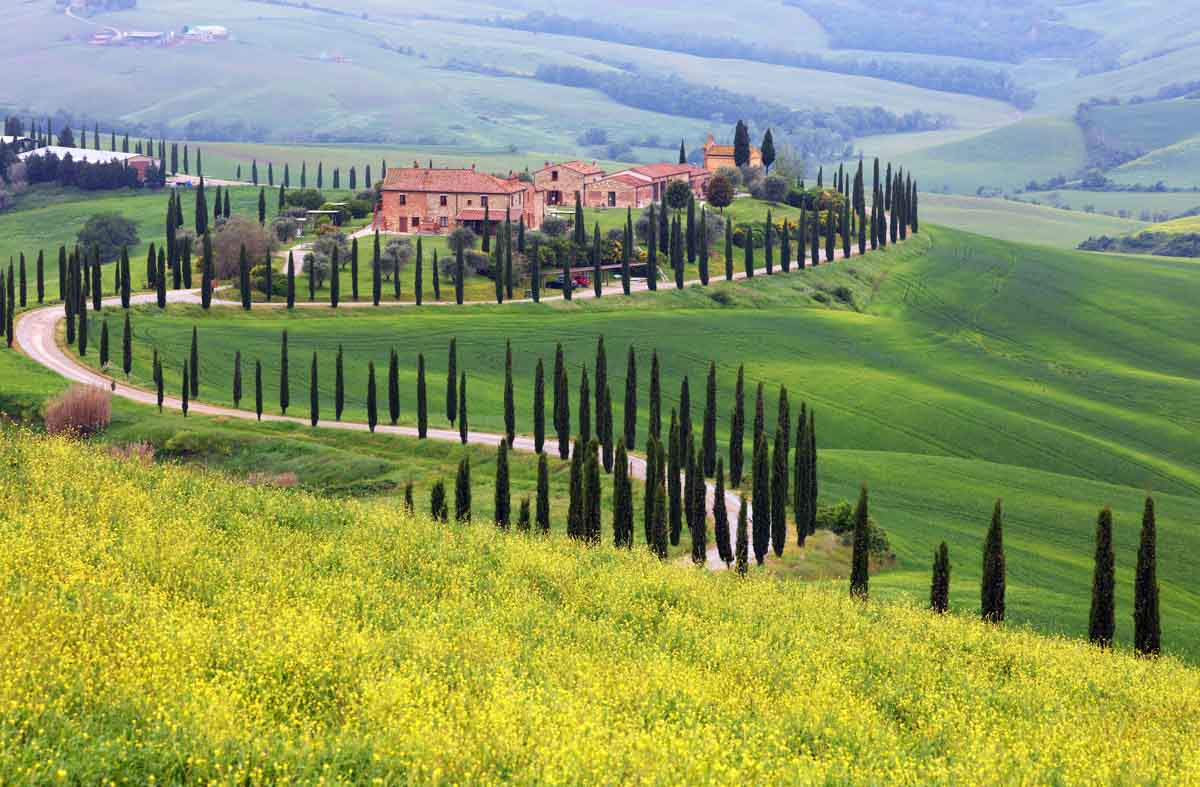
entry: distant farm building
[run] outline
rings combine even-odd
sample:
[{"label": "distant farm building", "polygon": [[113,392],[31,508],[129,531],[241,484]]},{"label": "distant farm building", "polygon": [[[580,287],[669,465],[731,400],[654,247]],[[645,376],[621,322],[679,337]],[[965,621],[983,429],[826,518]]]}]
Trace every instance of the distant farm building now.
[{"label": "distant farm building", "polygon": [[0,136],[0,144],[2,144],[9,150],[18,154],[32,150],[36,147],[36,143],[32,138],[25,136]]},{"label": "distant farm building", "polygon": [[[734,145],[717,145],[712,134],[709,134],[702,149],[704,158],[704,169],[710,172],[715,172],[723,167],[735,167]],[[762,157],[761,150],[757,147],[751,146],[749,165],[753,167],[762,167]]]},{"label": "distant farm building", "polygon": [[593,162],[570,161],[558,164],[545,163],[545,167],[532,174],[535,189],[544,195],[544,204],[549,207],[574,204],[575,193],[585,194],[588,185],[605,177],[604,171]]},{"label": "distant farm building", "polygon": [[699,200],[703,198],[711,175],[708,170],[689,164],[648,164],[625,169],[599,179],[589,184],[581,195],[582,203],[588,208],[644,208],[660,200],[672,181],[685,181]]},{"label": "distant farm building", "polygon": [[149,168],[157,166],[157,160],[150,156],[141,154],[56,146],[46,146],[19,154],[18,157],[21,161],[33,156],[52,155],[63,161],[68,155],[75,161],[96,164],[104,164],[114,162],[122,163],[136,172],[139,181],[144,182]]},{"label": "distant farm building", "polygon": [[515,223],[523,219],[527,228],[536,229],[541,226],[542,212],[541,194],[530,184],[512,176],[504,178],[477,172],[473,166],[469,169],[445,169],[420,167],[415,164],[410,168],[388,168],[382,183],[380,204],[376,212],[375,225],[377,229],[403,233],[446,233],[463,226],[481,235],[486,224],[490,232],[495,232],[497,225],[508,219]]}]

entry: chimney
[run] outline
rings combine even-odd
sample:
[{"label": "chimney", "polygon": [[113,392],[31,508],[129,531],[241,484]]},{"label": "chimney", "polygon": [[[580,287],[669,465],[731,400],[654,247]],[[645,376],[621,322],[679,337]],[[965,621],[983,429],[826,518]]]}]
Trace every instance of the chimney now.
[{"label": "chimney", "polygon": [[470,168],[472,172],[474,172],[476,167],[475,163],[473,162],[472,161]]},{"label": "chimney", "polygon": [[413,167],[414,169],[418,169],[419,168],[419,164],[415,159],[413,162]]},{"label": "chimney", "polygon": [[548,168],[550,166],[550,162],[548,160],[544,162],[544,166]]}]

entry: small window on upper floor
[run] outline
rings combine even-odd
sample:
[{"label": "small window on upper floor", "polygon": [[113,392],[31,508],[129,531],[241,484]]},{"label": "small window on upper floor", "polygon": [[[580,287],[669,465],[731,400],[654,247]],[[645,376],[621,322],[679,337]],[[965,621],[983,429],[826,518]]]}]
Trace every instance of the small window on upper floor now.
[{"label": "small window on upper floor", "polygon": [[485,208],[488,204],[488,199],[487,195],[481,195],[480,200],[480,202],[481,206],[485,206]]},{"label": "small window on upper floor", "polygon": [[558,181],[559,177],[559,171],[555,170],[551,172],[551,180],[554,181]]},{"label": "small window on upper floor", "polygon": [[406,205],[406,195],[401,193],[398,197],[398,205]]},{"label": "small window on upper floor", "polygon": [[440,195],[440,206],[445,207],[448,203],[448,199],[446,195]]}]

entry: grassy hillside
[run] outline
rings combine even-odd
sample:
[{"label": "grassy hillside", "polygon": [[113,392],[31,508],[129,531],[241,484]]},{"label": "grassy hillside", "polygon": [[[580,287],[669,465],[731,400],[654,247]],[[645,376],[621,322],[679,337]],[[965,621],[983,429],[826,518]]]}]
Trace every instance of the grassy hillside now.
[{"label": "grassy hillside", "polygon": [[[391,345],[401,354],[402,422],[413,423],[416,352],[426,353],[433,414],[441,411],[448,337],[458,336],[459,368],[468,372],[472,428],[500,430],[502,367],[495,362],[509,337],[514,349],[518,431],[529,432],[532,369],[539,356],[551,362],[555,342],[562,341],[576,387],[580,365],[593,366],[596,335],[605,335],[617,422],[621,424],[626,348],[635,345],[639,363],[639,443],[644,440],[650,349],[657,348],[663,367],[664,407],[677,407],[682,377],[691,378],[693,420],[702,417],[698,391],[710,358],[718,363],[718,436],[724,444],[736,367],[745,363],[749,391],[765,383],[767,413],[774,413],[777,386],[786,384],[794,409],[802,399],[817,409],[824,500],[853,497],[861,480],[873,485],[876,513],[892,537],[899,564],[877,580],[881,593],[924,592],[929,556],[939,540],[948,539],[966,587],[978,578],[977,554],[993,499],[1004,496],[1010,511],[1010,607],[1015,618],[1054,631],[1080,633],[1086,624],[1094,511],[1110,502],[1118,511],[1121,572],[1131,570],[1141,495],[1148,485],[1162,498],[1164,541],[1177,539],[1160,566],[1174,649],[1193,653],[1200,598],[1190,590],[1192,519],[1200,478],[1194,450],[1197,345],[1193,322],[1183,318],[1197,294],[1197,267],[1185,262],[1116,258],[1017,246],[931,227],[908,244],[881,255],[795,275],[679,292],[553,305],[304,313],[171,310],[164,316],[145,309],[135,314],[135,378],[146,382],[151,348],[156,345],[174,371],[186,355],[193,324],[200,328],[202,398],[227,402],[233,347],[264,362],[268,410],[276,406],[280,331],[289,330],[292,399],[304,414],[308,361],[314,348],[320,353],[323,407],[332,410],[333,358],[340,343],[347,356],[347,418],[363,418],[366,361],[384,364]],[[1129,584],[1121,581],[1122,609],[1129,609]],[[968,592],[958,602],[969,609],[977,600]],[[177,373],[168,374],[168,389],[178,386]],[[840,286],[851,308],[833,294]]]},{"label": "grassy hillside", "polygon": [[921,187],[928,190],[973,193],[980,187],[1010,189],[1024,186],[1031,179],[1043,180],[1055,174],[1071,174],[1080,169],[1086,159],[1082,132],[1072,121],[1064,119],[1039,118],[1025,121],[984,134],[908,154],[904,158],[906,168],[917,174]]},{"label": "grassy hillside", "polygon": [[[0,695],[23,729],[0,746],[0,772],[28,781],[123,779],[164,782],[242,779],[575,783],[639,780],[698,783],[885,781],[900,773],[915,782],[991,781],[1168,781],[1185,771],[1200,717],[1198,673],[1169,659],[1153,663],[953,616],[937,618],[912,606],[852,602],[841,587],[719,576],[659,564],[639,549],[631,555],[497,532],[491,525],[441,526],[384,510],[229,484],[179,469],[113,461],[97,451],[5,432],[0,439],[0,571],[6,677]],[[1122,745],[1096,747],[1119,723]]]},{"label": "grassy hillside", "polygon": [[1074,248],[1082,241],[1091,236],[1135,231],[1146,226],[1143,222],[1084,212],[1080,209],[1066,210],[1053,207],[1020,203],[1004,199],[930,194],[920,196],[920,210],[925,221],[1005,240],[1064,248]]},{"label": "grassy hillside", "polygon": [[1090,205],[1099,213],[1145,222],[1154,220],[1155,216],[1164,214],[1174,216],[1200,207],[1200,192],[1173,192],[1089,191],[1065,189],[1050,191],[1026,191],[1010,195],[1012,199],[1028,202],[1038,202],[1057,207],[1068,207],[1073,210],[1085,210]]},{"label": "grassy hillside", "polygon": [[1111,106],[1101,106],[1090,109],[1089,114],[1094,121],[1097,131],[1108,146],[1123,150],[1139,150],[1148,151],[1172,145],[1194,136],[1200,123],[1200,100],[1182,98],[1173,100]]},{"label": "grassy hillside", "polygon": [[1118,182],[1152,185],[1161,181],[1169,187],[1176,188],[1193,188],[1200,184],[1200,136],[1193,136],[1178,143],[1152,151],[1111,171],[1109,176]]},{"label": "grassy hillside", "polygon": [[1163,232],[1173,234],[1196,233],[1200,233],[1200,216],[1191,216],[1153,225],[1147,229],[1153,232]]}]

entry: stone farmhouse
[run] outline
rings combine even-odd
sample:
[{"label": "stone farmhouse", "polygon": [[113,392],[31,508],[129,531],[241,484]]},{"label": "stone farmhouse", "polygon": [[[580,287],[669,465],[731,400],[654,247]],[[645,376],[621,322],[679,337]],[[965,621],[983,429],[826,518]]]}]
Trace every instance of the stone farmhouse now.
[{"label": "stone farmhouse", "polygon": [[551,207],[574,204],[574,195],[586,193],[588,185],[606,177],[604,171],[593,162],[571,161],[558,164],[546,163],[544,168],[533,173],[533,181],[536,190],[544,195],[545,206]]},{"label": "stone farmhouse", "polygon": [[587,185],[581,196],[584,206],[591,208],[644,208],[659,200],[672,181],[686,181],[698,199],[703,199],[711,172],[690,164],[649,164],[624,169],[599,179]]},{"label": "stone farmhouse", "polygon": [[543,215],[542,196],[532,185],[513,176],[502,178],[478,172],[474,168],[462,169],[422,168],[415,164],[410,168],[389,168],[382,182],[380,203],[375,215],[375,226],[378,230],[405,233],[447,233],[464,226],[479,234],[483,234],[485,222],[492,233],[508,218],[515,224],[523,218],[528,229],[538,229]]},{"label": "stone farmhouse", "polygon": [[[702,150],[704,158],[704,169],[713,174],[722,167],[735,167],[734,147],[730,145],[717,145],[712,134],[709,134]],[[762,167],[762,157],[761,150],[757,147],[751,145],[749,166],[754,167]]]}]

